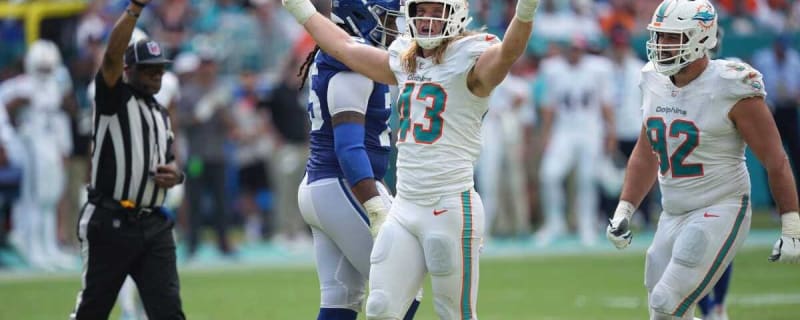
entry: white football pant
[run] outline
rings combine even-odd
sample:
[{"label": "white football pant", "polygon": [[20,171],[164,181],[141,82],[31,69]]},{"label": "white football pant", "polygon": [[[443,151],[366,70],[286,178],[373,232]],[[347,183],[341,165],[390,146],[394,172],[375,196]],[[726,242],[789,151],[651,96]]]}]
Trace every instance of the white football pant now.
[{"label": "white football pant", "polygon": [[651,320],[671,319],[693,319],[694,307],[698,301],[710,291],[729,265],[749,232],[751,220],[751,211],[748,195],[724,200],[710,207],[702,208],[680,215],[673,215],[667,212],[661,214],[653,241],[647,252],[645,271],[645,284],[647,288]]},{"label": "white football pant", "polygon": [[439,318],[443,320],[468,319],[478,319],[476,313],[479,272],[479,255],[484,232],[484,213],[481,198],[473,189],[461,193],[444,196],[431,206],[421,206],[399,197],[395,198],[389,216],[379,232],[371,258],[370,293],[367,300],[367,319],[402,319],[427,273],[431,274],[434,307]]}]

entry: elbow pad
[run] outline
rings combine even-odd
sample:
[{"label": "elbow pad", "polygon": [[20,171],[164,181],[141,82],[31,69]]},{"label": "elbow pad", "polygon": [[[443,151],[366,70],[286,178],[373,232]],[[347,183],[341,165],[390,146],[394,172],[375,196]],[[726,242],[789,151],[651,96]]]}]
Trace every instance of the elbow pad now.
[{"label": "elbow pad", "polygon": [[350,185],[353,186],[362,180],[374,177],[370,161],[364,144],[365,130],[363,125],[355,123],[342,123],[334,127],[334,142],[335,152],[340,166],[345,177]]}]

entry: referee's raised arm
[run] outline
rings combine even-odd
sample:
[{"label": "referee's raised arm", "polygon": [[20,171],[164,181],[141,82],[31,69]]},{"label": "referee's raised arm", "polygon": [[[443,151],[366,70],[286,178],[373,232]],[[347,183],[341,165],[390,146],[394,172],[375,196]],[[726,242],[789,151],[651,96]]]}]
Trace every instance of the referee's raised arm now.
[{"label": "referee's raised arm", "polygon": [[120,79],[124,69],[123,56],[130,40],[138,18],[145,5],[149,4],[150,0],[138,0],[138,4],[130,3],[116,23],[111,31],[106,50],[102,61],[101,68],[102,77],[105,83],[109,87],[114,87]]}]

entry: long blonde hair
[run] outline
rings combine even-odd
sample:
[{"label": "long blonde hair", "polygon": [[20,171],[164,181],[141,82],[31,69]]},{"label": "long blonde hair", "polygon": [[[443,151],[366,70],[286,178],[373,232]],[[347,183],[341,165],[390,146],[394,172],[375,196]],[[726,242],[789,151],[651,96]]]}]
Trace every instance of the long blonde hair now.
[{"label": "long blonde hair", "polygon": [[[411,74],[416,72],[416,58],[422,55],[422,48],[418,45],[416,41],[412,40],[411,44],[408,48],[402,55],[401,59],[403,68],[405,72]],[[441,64],[445,53],[450,43],[472,35],[480,33],[484,31],[485,27],[478,30],[466,30],[454,37],[444,39],[441,44],[434,49],[433,60],[433,64]]]}]

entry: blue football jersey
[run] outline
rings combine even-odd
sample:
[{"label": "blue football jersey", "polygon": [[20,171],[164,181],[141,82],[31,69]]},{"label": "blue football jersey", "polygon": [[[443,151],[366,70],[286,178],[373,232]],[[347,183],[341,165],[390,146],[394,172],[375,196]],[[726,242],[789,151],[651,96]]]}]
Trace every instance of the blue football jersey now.
[{"label": "blue football jersey", "polygon": [[[339,72],[352,72],[349,68],[326,53],[319,51],[311,68],[311,88],[307,110],[311,121],[310,144],[310,155],[306,166],[308,179],[307,183],[326,178],[343,178],[344,174],[341,169],[334,148],[334,136],[331,113],[328,104],[327,98],[330,94],[334,95],[347,93],[328,92],[331,79]],[[364,142],[375,179],[381,180],[385,175],[389,159],[390,146],[388,121],[391,111],[388,85],[375,83],[373,89],[369,97],[365,115],[365,133]],[[348,88],[339,88],[341,92]]]}]

